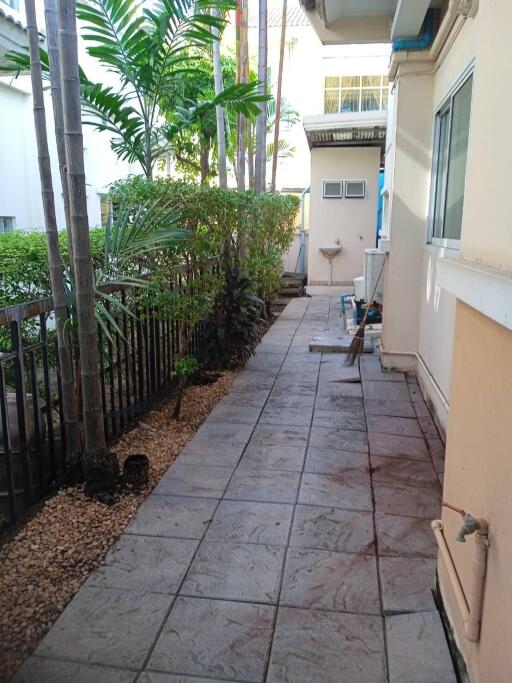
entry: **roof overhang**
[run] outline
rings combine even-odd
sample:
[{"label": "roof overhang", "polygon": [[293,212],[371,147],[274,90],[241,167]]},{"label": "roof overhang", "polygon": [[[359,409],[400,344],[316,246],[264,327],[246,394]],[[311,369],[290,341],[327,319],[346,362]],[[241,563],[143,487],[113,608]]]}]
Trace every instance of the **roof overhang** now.
[{"label": "roof overhang", "polygon": [[301,0],[308,17],[323,44],[338,44],[386,42],[407,38],[415,38],[420,34],[427,10],[431,7],[439,7],[443,5],[443,0]]},{"label": "roof overhang", "polygon": [[308,116],[303,118],[303,125],[310,148],[321,147],[373,146],[379,146],[382,150],[385,144],[387,116],[385,112],[363,112],[359,113],[326,114],[315,116]]},{"label": "roof overhang", "polygon": [[0,60],[7,51],[18,51],[28,46],[26,30],[22,23],[10,12],[9,8],[4,9],[0,6]]}]

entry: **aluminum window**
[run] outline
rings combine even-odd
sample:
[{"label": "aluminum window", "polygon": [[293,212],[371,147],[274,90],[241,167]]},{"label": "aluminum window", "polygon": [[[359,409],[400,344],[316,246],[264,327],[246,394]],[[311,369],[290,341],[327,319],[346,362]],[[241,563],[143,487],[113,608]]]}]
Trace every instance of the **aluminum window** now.
[{"label": "aluminum window", "polygon": [[457,247],[461,235],[465,180],[471,109],[472,73],[457,88],[437,113],[435,119],[435,127],[429,224],[429,235],[431,243]]},{"label": "aluminum window", "polygon": [[345,198],[350,199],[362,199],[366,197],[366,180],[346,180],[345,183]]},{"label": "aluminum window", "polygon": [[387,110],[388,94],[388,77],[381,75],[375,76],[329,76],[325,78],[324,97],[324,113],[336,113],[374,111]]},{"label": "aluminum window", "polygon": [[323,198],[337,198],[339,199],[343,197],[343,181],[339,180],[323,180]]}]

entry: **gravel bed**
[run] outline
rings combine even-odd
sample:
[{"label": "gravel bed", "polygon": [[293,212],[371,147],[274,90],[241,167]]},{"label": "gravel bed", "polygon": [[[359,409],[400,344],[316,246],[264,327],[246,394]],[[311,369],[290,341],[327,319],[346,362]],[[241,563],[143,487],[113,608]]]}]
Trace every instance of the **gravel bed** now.
[{"label": "gravel bed", "polygon": [[143,500],[218,402],[227,392],[237,372],[227,371],[213,384],[186,388],[179,422],[172,420],[173,401],[143,416],[136,427],[122,436],[113,449],[118,453],[121,466],[125,457],[134,452],[147,454],[150,462],[149,483],[144,491],[119,495],[111,507],[87,499],[78,487],[65,488],[43,504],[41,508],[0,547],[0,681],[5,682],[31,652],[56,620],[64,608],[90,573],[101,561],[106,553],[123,531]]}]

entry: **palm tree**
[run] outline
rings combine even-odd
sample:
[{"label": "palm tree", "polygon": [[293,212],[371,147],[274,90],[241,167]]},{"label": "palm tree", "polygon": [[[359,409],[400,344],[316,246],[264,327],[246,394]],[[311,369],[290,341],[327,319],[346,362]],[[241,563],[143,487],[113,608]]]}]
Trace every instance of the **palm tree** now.
[{"label": "palm tree", "polygon": [[[220,105],[216,105],[216,116],[217,142],[218,150],[218,160],[219,186],[222,188],[227,188],[227,159],[226,142],[225,119],[224,108]],[[214,27],[212,31],[216,38],[213,42],[212,46],[214,78],[215,94],[217,97],[222,95],[224,89],[222,75],[220,49],[220,34],[217,28]],[[216,18],[221,17],[218,8],[212,8],[212,16]]]},{"label": "palm tree", "polygon": [[33,98],[34,119],[43,205],[47,238],[50,278],[56,319],[57,339],[62,391],[62,403],[68,458],[68,462],[75,462],[81,450],[74,386],[73,367],[69,336],[66,330],[67,310],[62,261],[59,246],[53,187],[46,125],[42,73],[39,50],[39,38],[34,0],[26,0],[27,31],[31,64],[31,75]]},{"label": "palm tree", "polygon": [[[255,191],[258,193],[265,189],[266,183],[265,173],[266,169],[266,107],[264,103],[261,103],[256,125],[255,179]],[[259,0],[259,34],[258,57],[258,77],[260,94],[266,94],[267,87],[267,0]]]},{"label": "palm tree", "polygon": [[116,89],[82,79],[82,100],[87,117],[84,121],[115,135],[111,146],[121,159],[140,163],[146,176],[151,179],[156,160],[169,152],[173,137],[189,125],[206,110],[227,103],[233,108],[248,115],[255,113],[260,96],[255,92],[255,84],[236,84],[219,92],[212,100],[197,103],[189,109],[183,108],[175,112],[172,120],[164,117],[160,107],[162,96],[174,80],[195,67],[193,53],[200,54],[217,42],[226,22],[218,14],[234,7],[233,0],[166,0],[141,11],[139,0],[88,0],[79,4],[78,15],[84,26],[83,35],[88,44],[87,51],[109,70],[118,76],[122,87]]},{"label": "palm tree", "polygon": [[81,114],[80,88],[76,26],[76,0],[59,1],[58,15],[60,68],[61,74],[67,180],[69,192],[70,216],[74,264],[74,280],[77,314],[85,448],[89,454],[105,452],[106,447],[101,396],[100,374],[97,349],[97,327],[95,315],[95,286],[90,247],[86,195]]},{"label": "palm tree", "polygon": [[285,40],[286,32],[287,4],[287,0],[283,0],[282,23],[281,28],[280,51],[277,86],[275,122],[274,129],[274,136],[272,162],[271,191],[275,192],[278,153],[279,147],[279,133],[280,119],[281,101],[282,81],[284,57]]}]

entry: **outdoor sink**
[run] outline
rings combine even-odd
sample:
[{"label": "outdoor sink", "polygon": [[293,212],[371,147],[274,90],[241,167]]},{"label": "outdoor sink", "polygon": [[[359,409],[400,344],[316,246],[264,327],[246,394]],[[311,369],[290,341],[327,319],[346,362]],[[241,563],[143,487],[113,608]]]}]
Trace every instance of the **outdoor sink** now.
[{"label": "outdoor sink", "polygon": [[333,244],[335,245],[323,245],[319,247],[319,249],[323,256],[330,260],[339,253],[342,249],[342,245]]},{"label": "outdoor sink", "polygon": [[339,254],[343,247],[339,244],[334,243],[329,245],[323,245],[319,247],[319,250],[324,257],[329,260],[329,270],[328,285],[331,286],[333,279],[333,265],[332,261],[337,254]]}]

